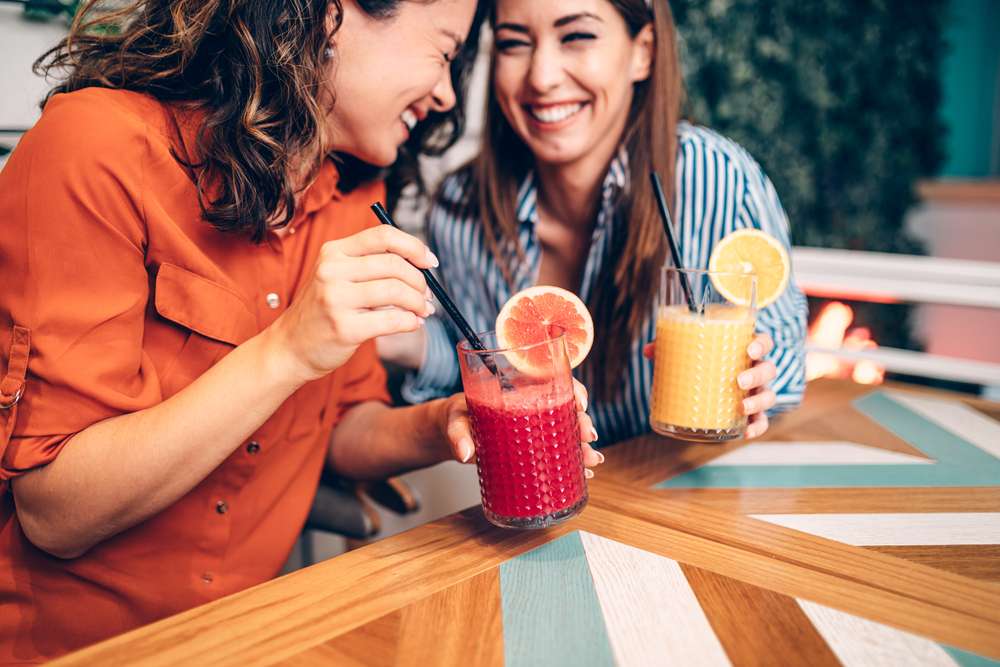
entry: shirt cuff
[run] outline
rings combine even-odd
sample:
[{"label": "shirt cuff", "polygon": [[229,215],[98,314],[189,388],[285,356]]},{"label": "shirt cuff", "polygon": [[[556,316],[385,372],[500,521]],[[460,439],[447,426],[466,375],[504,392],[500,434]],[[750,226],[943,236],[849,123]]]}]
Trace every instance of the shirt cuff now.
[{"label": "shirt cuff", "polygon": [[419,370],[407,374],[401,389],[401,396],[409,403],[420,403],[452,393],[459,382],[459,367],[456,349],[444,323],[437,317],[430,317],[425,321],[426,349],[424,358]]}]

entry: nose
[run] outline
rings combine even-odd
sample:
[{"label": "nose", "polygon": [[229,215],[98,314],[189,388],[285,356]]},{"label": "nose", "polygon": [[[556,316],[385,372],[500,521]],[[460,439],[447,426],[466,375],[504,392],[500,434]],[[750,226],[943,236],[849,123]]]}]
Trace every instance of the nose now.
[{"label": "nose", "polygon": [[431,108],[439,112],[446,112],[452,109],[456,103],[456,94],[452,85],[451,72],[451,68],[444,68],[441,76],[431,93],[432,102]]},{"label": "nose", "polygon": [[539,45],[532,53],[528,78],[528,83],[535,92],[542,93],[546,92],[557,86],[562,74],[562,67],[557,54],[553,53],[543,45]]}]

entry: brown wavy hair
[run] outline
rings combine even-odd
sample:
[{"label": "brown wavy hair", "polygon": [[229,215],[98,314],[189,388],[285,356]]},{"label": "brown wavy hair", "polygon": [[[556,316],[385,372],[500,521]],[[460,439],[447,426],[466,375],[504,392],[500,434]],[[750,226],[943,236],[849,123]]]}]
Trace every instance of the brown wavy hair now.
[{"label": "brown wavy hair", "polygon": [[[333,34],[341,26],[342,0],[134,0],[122,6],[102,0],[88,0],[78,11],[67,37],[37,60],[33,68],[40,74],[61,73],[65,78],[46,95],[41,107],[55,94],[94,86],[143,92],[161,101],[199,110],[204,116],[197,134],[196,163],[175,154],[176,159],[190,169],[197,186],[203,218],[221,231],[244,233],[259,243],[268,229],[287,225],[294,213],[295,176],[304,170],[310,183],[325,157],[321,147],[321,121],[337,91],[324,90],[323,75],[329,64],[325,51]],[[419,154],[438,154],[454,143],[464,130],[463,99],[485,10],[480,1],[470,36],[450,69],[458,102],[449,113],[431,113],[402,147],[396,164],[387,173],[390,206],[403,188],[412,182],[422,189],[415,163]],[[340,155],[341,189],[347,190],[386,173],[347,155]],[[401,2],[435,0],[355,0],[364,11],[375,18],[391,19]],[[332,32],[327,29],[327,13],[332,7],[337,18]]]},{"label": "brown wavy hair", "polygon": [[[630,342],[636,340],[657,295],[658,275],[666,255],[666,242],[648,176],[653,169],[660,174],[668,204],[673,214],[678,126],[684,94],[676,41],[676,29],[667,0],[654,0],[648,7],[645,0],[608,0],[623,17],[633,39],[646,25],[653,23],[655,42],[651,72],[647,79],[634,85],[633,100],[621,142],[629,155],[629,188],[616,203],[616,213],[628,222],[624,236],[616,238],[616,261],[605,263],[588,305],[595,319],[595,345],[583,367],[584,374],[596,397],[612,398],[621,390],[617,383],[628,361],[631,346],[621,344],[623,333]],[[507,121],[495,96],[491,74],[483,148],[471,166],[487,243],[509,284],[512,280],[514,263],[523,260],[523,250],[518,246],[517,193],[521,182],[534,163],[533,155]]]}]

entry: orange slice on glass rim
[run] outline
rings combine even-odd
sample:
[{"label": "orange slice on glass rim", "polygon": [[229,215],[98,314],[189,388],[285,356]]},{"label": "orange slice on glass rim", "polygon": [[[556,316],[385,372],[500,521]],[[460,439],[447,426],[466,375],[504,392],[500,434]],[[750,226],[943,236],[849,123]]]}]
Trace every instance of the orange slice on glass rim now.
[{"label": "orange slice on glass rim", "polygon": [[[496,334],[499,347],[505,350],[514,350],[553,339],[560,334],[564,334],[569,356],[570,367],[575,368],[585,359],[593,344],[594,327],[591,315],[583,302],[573,292],[554,286],[534,286],[516,293],[505,303],[496,320]],[[550,371],[551,356],[550,345],[536,345],[526,350],[505,352],[506,357],[518,370],[531,375],[545,374]]]},{"label": "orange slice on glass rim", "polygon": [[736,274],[753,273],[757,279],[757,308],[764,308],[778,299],[787,287],[790,274],[790,262],[788,254],[783,244],[769,234],[757,229],[741,229],[726,235],[714,248],[710,258],[708,268],[710,272],[726,272],[721,275],[710,273],[710,278],[717,291],[731,303],[744,306],[749,305],[750,298],[746,281],[733,276],[726,276],[725,273]]}]

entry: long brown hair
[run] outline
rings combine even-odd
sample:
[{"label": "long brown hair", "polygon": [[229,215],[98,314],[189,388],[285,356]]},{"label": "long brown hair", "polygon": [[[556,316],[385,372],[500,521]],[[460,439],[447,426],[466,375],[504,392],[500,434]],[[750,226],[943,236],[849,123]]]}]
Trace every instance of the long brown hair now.
[{"label": "long brown hair", "polygon": [[[219,230],[246,233],[255,241],[262,240],[268,228],[286,225],[294,215],[295,176],[304,169],[309,183],[322,164],[321,124],[333,92],[322,89],[330,39],[340,26],[343,8],[341,0],[133,0],[123,5],[102,0],[88,0],[79,10],[67,37],[37,60],[34,67],[39,74],[62,73],[66,78],[42,100],[42,107],[52,95],[92,86],[139,91],[166,103],[175,103],[204,112],[197,134],[195,159],[174,155],[194,173],[203,217]],[[431,114],[403,146],[388,180],[390,205],[403,187],[417,179],[416,160],[419,153],[439,153],[456,141],[464,129],[463,95],[475,52],[484,8],[479,6],[470,36],[450,71],[458,100],[452,111]],[[379,169],[342,155],[340,188],[347,189],[381,174]],[[356,0],[363,11],[376,18],[391,18],[403,0]],[[332,7],[336,21],[332,33],[327,27],[327,14]]]},{"label": "long brown hair", "polygon": [[[628,361],[630,346],[621,344],[622,334],[627,332],[629,342],[637,339],[655,298],[659,271],[665,258],[666,246],[663,229],[649,184],[649,171],[656,170],[661,176],[669,205],[673,207],[678,124],[683,97],[683,87],[677,52],[675,26],[667,0],[653,0],[649,7],[644,0],[608,0],[623,17],[632,38],[651,22],[656,36],[650,77],[634,86],[634,96],[622,141],[628,154],[630,187],[617,203],[617,214],[626,219],[625,236],[617,241],[618,260],[604,266],[588,305],[595,317],[595,345],[585,365],[585,374],[598,395],[609,399],[619,392],[618,380]],[[524,256],[518,245],[518,223],[515,211],[518,187],[535,160],[503,115],[490,81],[483,147],[472,168],[485,235],[490,249],[508,282],[512,282],[513,265]]]}]

